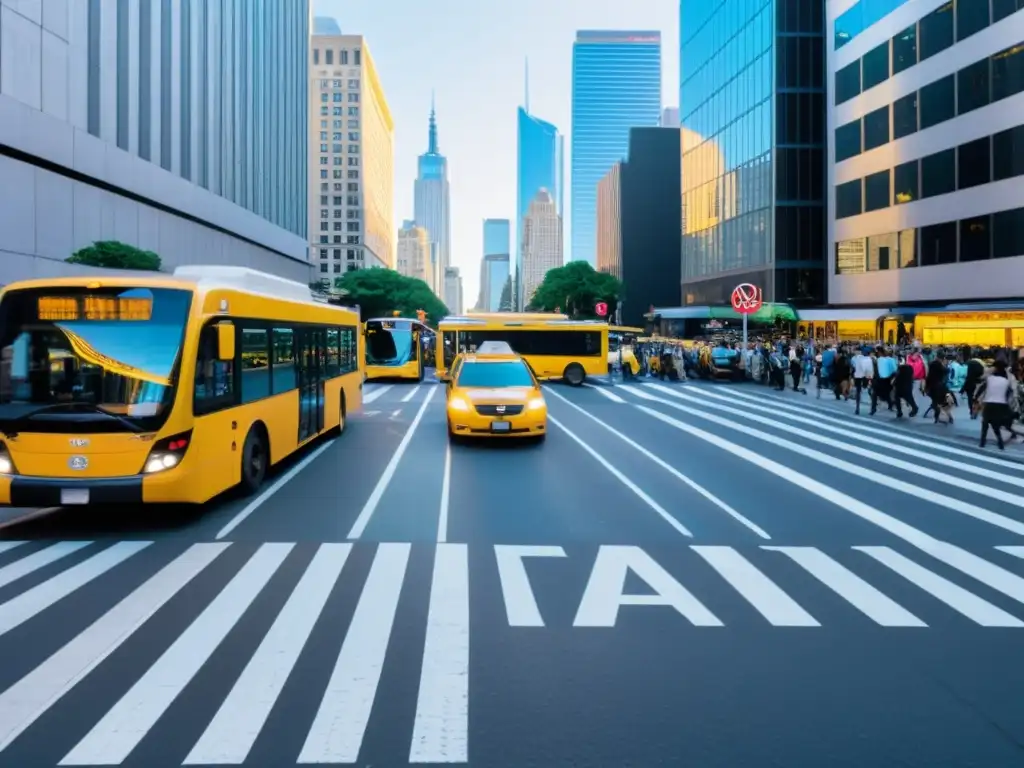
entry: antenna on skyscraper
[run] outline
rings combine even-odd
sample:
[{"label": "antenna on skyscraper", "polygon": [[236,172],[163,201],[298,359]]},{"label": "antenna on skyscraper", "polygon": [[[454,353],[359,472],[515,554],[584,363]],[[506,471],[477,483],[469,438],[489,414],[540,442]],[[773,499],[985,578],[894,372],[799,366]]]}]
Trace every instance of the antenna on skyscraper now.
[{"label": "antenna on skyscraper", "polygon": [[529,113],[529,68],[528,57],[526,57],[525,62],[525,93],[524,108],[527,113]]}]

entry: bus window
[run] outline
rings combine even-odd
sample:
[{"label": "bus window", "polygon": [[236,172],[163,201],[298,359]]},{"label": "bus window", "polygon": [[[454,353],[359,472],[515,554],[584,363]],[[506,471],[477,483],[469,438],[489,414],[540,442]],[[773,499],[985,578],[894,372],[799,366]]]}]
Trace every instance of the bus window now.
[{"label": "bus window", "polygon": [[234,405],[234,361],[222,361],[218,359],[217,331],[212,322],[203,328],[200,338],[196,364],[196,373],[194,389],[194,414],[199,415],[210,413]]}]

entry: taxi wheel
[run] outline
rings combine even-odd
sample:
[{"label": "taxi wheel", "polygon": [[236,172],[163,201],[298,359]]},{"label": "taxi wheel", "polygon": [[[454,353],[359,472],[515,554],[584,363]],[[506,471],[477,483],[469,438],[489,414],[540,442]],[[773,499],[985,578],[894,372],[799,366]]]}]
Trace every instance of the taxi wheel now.
[{"label": "taxi wheel", "polygon": [[586,376],[584,368],[579,363],[570,363],[563,372],[563,379],[572,386],[577,387],[582,385]]},{"label": "taxi wheel", "polygon": [[263,430],[257,425],[250,429],[242,449],[241,458],[241,491],[247,496],[256,493],[261,487],[266,476],[269,463],[269,451]]}]

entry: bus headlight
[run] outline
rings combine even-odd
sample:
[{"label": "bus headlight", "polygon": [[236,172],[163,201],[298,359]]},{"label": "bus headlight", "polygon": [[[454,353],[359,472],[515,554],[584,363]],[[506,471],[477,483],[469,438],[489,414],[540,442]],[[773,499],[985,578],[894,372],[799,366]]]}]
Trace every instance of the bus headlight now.
[{"label": "bus headlight", "polygon": [[528,404],[528,410],[539,410],[545,408],[546,404],[545,400],[539,397],[530,400]]},{"label": "bus headlight", "polygon": [[182,460],[190,442],[191,431],[163,439],[156,443],[151,450],[144,467],[144,474],[158,473],[176,467]]},{"label": "bus headlight", "polygon": [[14,464],[6,445],[0,441],[0,475],[9,475],[16,474]]},{"label": "bus headlight", "polygon": [[453,398],[449,403],[449,407],[454,410],[459,411],[465,412],[470,410],[468,405],[465,400],[457,398]]}]

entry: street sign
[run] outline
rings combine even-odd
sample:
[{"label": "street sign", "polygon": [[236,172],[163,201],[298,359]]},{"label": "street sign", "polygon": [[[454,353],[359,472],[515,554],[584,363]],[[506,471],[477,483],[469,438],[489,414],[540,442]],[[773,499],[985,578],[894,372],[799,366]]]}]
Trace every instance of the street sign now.
[{"label": "street sign", "polygon": [[733,291],[731,297],[731,303],[734,310],[741,314],[752,314],[758,311],[762,306],[762,293],[761,289],[750,283],[744,283],[737,286]]},{"label": "street sign", "polygon": [[603,302],[598,302],[595,307],[595,313],[600,317],[605,317],[608,313],[608,307],[607,303]]}]

